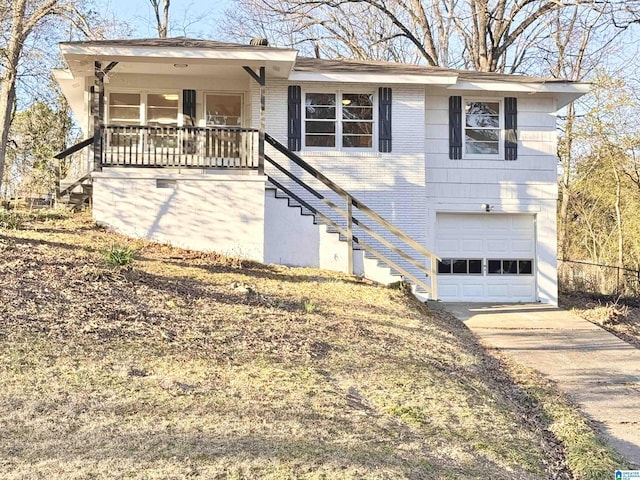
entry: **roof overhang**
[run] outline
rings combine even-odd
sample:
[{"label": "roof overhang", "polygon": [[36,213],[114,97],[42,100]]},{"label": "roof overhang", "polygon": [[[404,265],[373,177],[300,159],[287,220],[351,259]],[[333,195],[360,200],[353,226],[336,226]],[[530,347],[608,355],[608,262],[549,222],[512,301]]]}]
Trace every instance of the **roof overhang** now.
[{"label": "roof overhang", "polygon": [[[70,70],[54,69],[52,73],[68,102],[71,109],[78,120],[83,121],[88,115],[86,102],[85,101],[85,82],[83,77],[75,78]],[[83,122],[82,126],[83,130],[87,129]]]},{"label": "roof overhang", "polygon": [[99,45],[88,45],[80,43],[64,43],[59,46],[73,76],[86,76],[94,74],[94,62],[128,62],[158,64],[191,64],[195,65],[248,66],[253,68],[266,67],[270,77],[287,78],[292,70],[297,54],[296,50],[280,49],[263,49],[250,46],[243,48],[195,48],[111,45],[107,44]]},{"label": "roof overhang", "polygon": [[328,82],[351,83],[395,84],[408,84],[431,85],[447,87],[456,83],[458,76],[454,74],[450,75],[405,74],[379,73],[347,72],[300,72],[294,70],[289,76],[289,81],[302,82]]},{"label": "roof overhang", "polygon": [[505,92],[537,94],[546,93],[553,95],[556,99],[558,110],[587,93],[591,90],[591,84],[587,83],[569,82],[554,81],[546,82],[542,81],[538,82],[480,81],[462,81],[448,87],[449,90],[481,91],[490,92]]}]

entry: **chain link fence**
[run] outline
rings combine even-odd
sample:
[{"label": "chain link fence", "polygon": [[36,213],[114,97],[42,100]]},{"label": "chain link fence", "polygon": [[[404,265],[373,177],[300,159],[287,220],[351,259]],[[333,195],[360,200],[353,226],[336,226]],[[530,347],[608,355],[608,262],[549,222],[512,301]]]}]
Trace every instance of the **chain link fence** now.
[{"label": "chain link fence", "polygon": [[580,292],[603,295],[613,296],[634,297],[640,295],[640,270],[636,270],[613,266],[573,260],[558,260],[558,277],[560,290],[566,292]]}]

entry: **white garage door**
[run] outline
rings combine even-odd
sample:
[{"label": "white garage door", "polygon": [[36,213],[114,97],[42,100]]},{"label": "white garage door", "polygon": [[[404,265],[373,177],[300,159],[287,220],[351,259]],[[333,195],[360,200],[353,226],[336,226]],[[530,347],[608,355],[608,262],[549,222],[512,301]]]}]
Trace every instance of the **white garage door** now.
[{"label": "white garage door", "polygon": [[496,302],[530,302],[536,300],[535,263],[535,236],[534,217],[530,215],[511,215],[491,213],[483,214],[437,214],[436,237],[436,252],[443,260],[438,267],[438,298],[444,301]]}]

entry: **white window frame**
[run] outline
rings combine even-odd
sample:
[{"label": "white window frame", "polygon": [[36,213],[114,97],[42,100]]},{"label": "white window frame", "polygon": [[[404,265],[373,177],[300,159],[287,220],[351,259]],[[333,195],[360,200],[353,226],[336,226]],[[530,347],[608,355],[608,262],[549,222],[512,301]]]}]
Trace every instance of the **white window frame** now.
[{"label": "white window frame", "polygon": [[177,126],[179,127],[183,126],[183,117],[182,113],[183,109],[182,89],[144,89],[144,90],[128,88],[116,88],[114,89],[109,89],[105,91],[105,124],[110,124],[110,117],[109,113],[110,109],[110,95],[113,93],[140,94],[140,126],[148,126],[147,106],[148,104],[147,96],[150,94],[157,94],[161,95],[166,94],[178,94]]},{"label": "white window frame", "polygon": [[[309,87],[301,91],[301,121],[302,151],[339,151],[347,153],[350,152],[372,152],[377,151],[379,122],[378,115],[378,95],[376,89],[361,89],[353,88],[345,89],[317,88]],[[371,94],[373,99],[372,110],[372,144],[370,148],[343,147],[342,142],[343,131],[342,126],[342,104],[341,99],[344,94]],[[335,130],[336,141],[334,147],[306,146],[306,93],[332,94],[336,95],[336,132]]]},{"label": "white window frame", "polygon": [[[504,160],[504,98],[488,97],[462,97],[462,130],[461,134],[462,138],[462,159],[485,160]],[[468,102],[489,103],[499,103],[499,108],[498,117],[499,121],[498,150],[498,154],[489,154],[467,153],[466,150],[466,105]]]}]

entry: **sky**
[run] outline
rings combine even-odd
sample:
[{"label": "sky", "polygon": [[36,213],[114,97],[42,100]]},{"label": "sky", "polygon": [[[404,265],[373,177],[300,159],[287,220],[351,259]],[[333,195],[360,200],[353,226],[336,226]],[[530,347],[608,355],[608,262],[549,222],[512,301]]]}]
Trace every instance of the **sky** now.
[{"label": "sky", "polygon": [[[230,8],[231,0],[171,0],[170,11],[170,36],[186,36],[200,38],[215,38],[217,23],[222,17],[225,9]],[[96,2],[99,12],[110,18],[122,19],[133,29],[132,36],[138,38],[157,37],[154,15],[149,0],[107,0]]]}]

